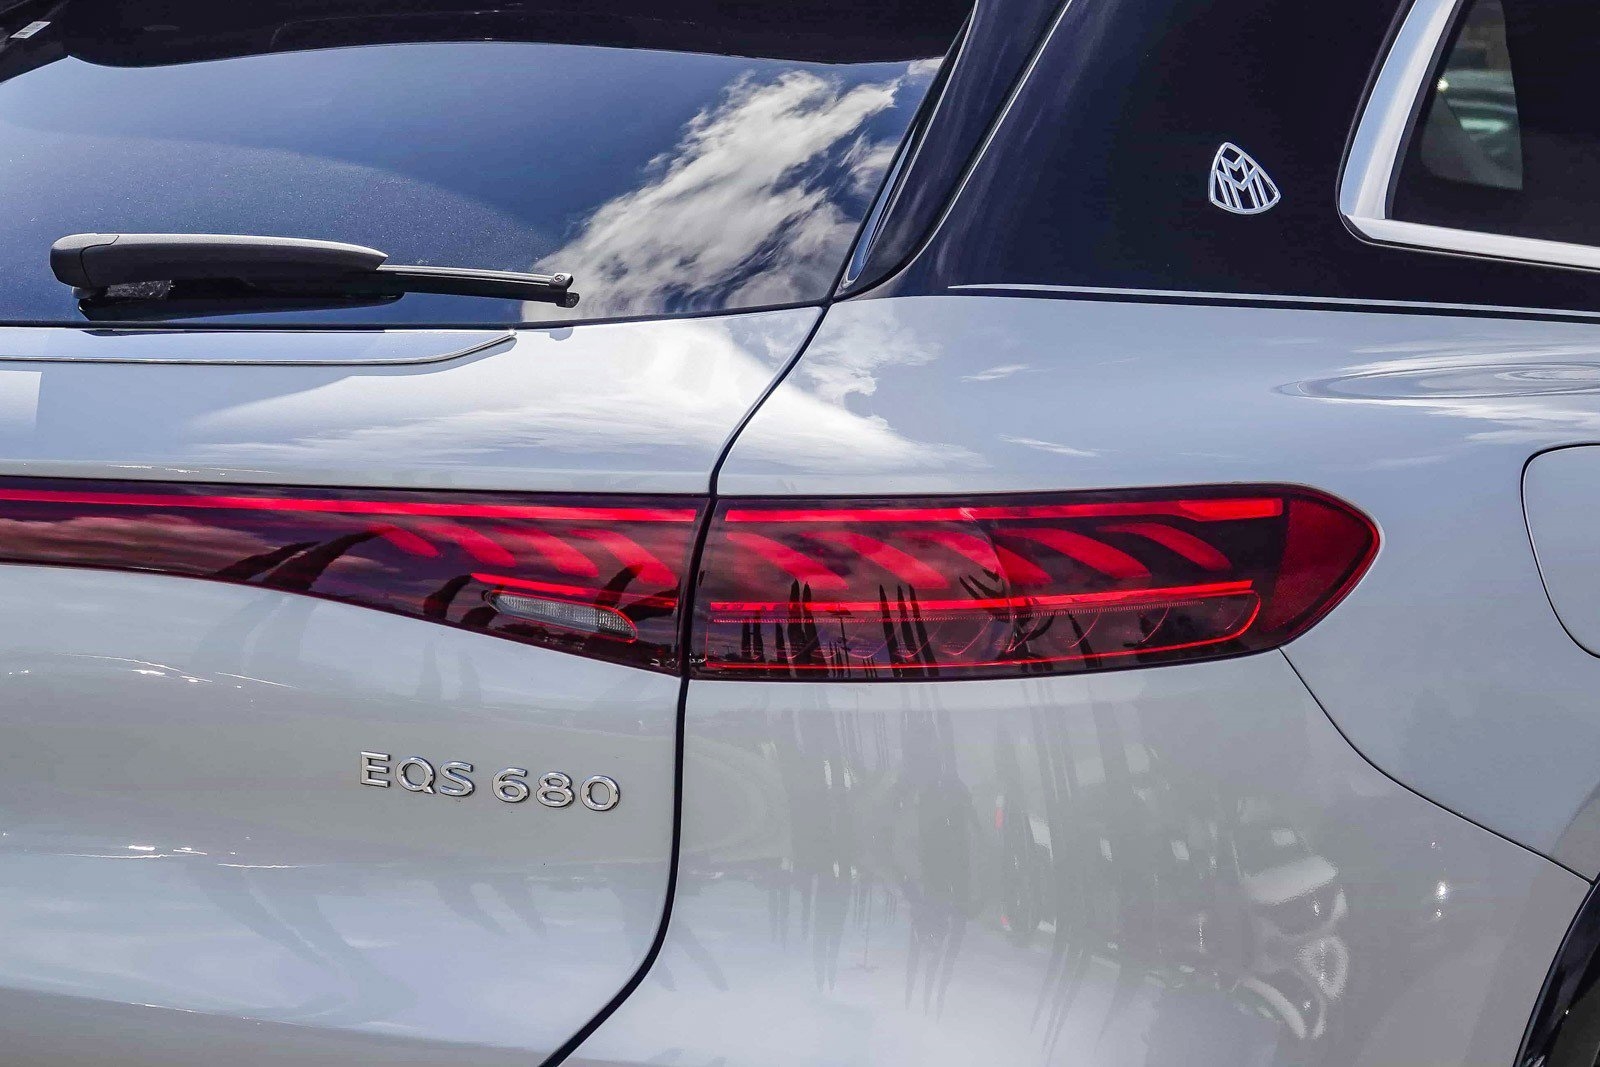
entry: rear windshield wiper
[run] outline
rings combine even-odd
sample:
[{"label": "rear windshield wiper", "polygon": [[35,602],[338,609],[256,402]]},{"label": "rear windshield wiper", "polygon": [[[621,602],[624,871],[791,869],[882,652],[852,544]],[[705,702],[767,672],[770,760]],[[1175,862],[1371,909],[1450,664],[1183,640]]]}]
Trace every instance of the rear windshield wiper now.
[{"label": "rear windshield wiper", "polygon": [[577,305],[571,274],[538,274],[467,268],[388,264],[385,252],[359,245],[297,238],[178,233],[148,234],[85,233],[66,236],[51,245],[51,269],[60,282],[73,286],[84,314],[91,318],[149,318],[388,302],[410,291],[551,302],[565,308]]}]

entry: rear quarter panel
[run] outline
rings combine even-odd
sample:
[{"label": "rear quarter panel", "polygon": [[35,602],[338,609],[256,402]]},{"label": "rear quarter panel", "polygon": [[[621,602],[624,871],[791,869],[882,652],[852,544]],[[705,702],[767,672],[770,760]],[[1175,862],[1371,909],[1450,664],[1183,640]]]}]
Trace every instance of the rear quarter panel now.
[{"label": "rear quarter panel", "polygon": [[1510,1064],[1550,960],[1588,885],[1580,878],[1431,804],[1375,771],[1341,738],[1278,652],[1223,662],[1055,679],[905,684],[690,683],[681,859],[668,937],[646,980],[570,1061],[589,1067],[662,1063],[723,1067],[1013,1064],[1435,1066]]},{"label": "rear quarter panel", "polygon": [[1511,1062],[1551,959],[1600,862],[1592,838],[1575,830],[1596,787],[1600,663],[1567,638],[1544,595],[1522,515],[1521,472],[1531,454],[1600,436],[1600,326],[1529,318],[965,296],[852,301],[833,307],[803,359],[742,433],[718,479],[722,494],[960,494],[1252,482],[1299,483],[1340,495],[1378,521],[1383,546],[1367,577],[1330,616],[1283,651],[1217,663],[1050,679],[879,685],[691,683],[687,699],[682,867],[666,943],[646,982],[578,1051],[584,1065],[672,1062],[700,1065],[924,1063],[1504,1064]]},{"label": "rear quarter panel", "polygon": [[719,478],[722,493],[958,493],[1255,482],[1301,483],[1338,495],[1371,515],[1382,531],[1382,548],[1368,575],[1335,612],[1288,648],[1288,656],[1351,743],[1385,772],[1435,801],[1591,877],[1600,871],[1600,839],[1569,832],[1600,783],[1600,715],[1594,714],[1600,662],[1567,638],[1545,595],[1529,542],[1520,495],[1523,466],[1542,449],[1600,439],[1600,325],[1482,316],[951,296],[854,302],[833,309],[806,356],[743,433]]}]

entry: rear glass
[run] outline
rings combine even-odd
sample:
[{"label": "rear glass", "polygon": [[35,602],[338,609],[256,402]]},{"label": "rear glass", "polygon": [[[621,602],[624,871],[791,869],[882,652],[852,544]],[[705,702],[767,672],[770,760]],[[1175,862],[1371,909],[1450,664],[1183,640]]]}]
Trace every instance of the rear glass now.
[{"label": "rear glass", "polygon": [[572,309],[506,299],[410,293],[384,306],[228,315],[226,323],[269,322],[498,324],[707,312],[820,300],[828,293],[902,138],[964,16],[960,5],[751,4],[496,4],[378,0],[257,0],[240,4],[196,0],[72,0],[11,8],[0,19],[0,321],[83,322],[75,296],[48,269],[50,243],[79,232],[196,232],[320,238],[378,247],[392,263],[571,273],[582,300]]}]

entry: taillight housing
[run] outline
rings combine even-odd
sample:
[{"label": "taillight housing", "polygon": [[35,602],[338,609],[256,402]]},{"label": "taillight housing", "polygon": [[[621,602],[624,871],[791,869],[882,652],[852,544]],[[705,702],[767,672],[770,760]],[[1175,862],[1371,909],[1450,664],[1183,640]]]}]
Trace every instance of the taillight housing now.
[{"label": "taillight housing", "polygon": [[1255,652],[1281,645],[1310,627],[1353,587],[1375,554],[1379,537],[1372,522],[1350,506],[1314,491],[1277,485],[997,498],[836,500],[746,499],[719,504],[705,544],[692,628],[691,669],[699,677],[869,680],[1000,677],[1153,665]]},{"label": "taillight housing", "polygon": [[[1290,486],[1244,486],[995,497],[818,500],[753,498],[722,501],[705,530],[686,656],[689,673],[708,678],[839,680],[984,678],[1144,666],[1260,651],[1283,644],[1313,625],[1359,581],[1378,548],[1378,530],[1361,512],[1325,494]],[[240,486],[0,478],[0,562],[146,571],[248,585],[335,600],[622,664],[676,674],[685,666],[683,601],[707,502],[695,497],[627,497]]]},{"label": "taillight housing", "polygon": [[683,579],[705,504],[694,498],[548,497],[501,493],[368,491],[179,484],[4,479],[0,481],[0,561],[148,571],[269,588],[350,603],[609,661],[663,671],[677,671]]}]

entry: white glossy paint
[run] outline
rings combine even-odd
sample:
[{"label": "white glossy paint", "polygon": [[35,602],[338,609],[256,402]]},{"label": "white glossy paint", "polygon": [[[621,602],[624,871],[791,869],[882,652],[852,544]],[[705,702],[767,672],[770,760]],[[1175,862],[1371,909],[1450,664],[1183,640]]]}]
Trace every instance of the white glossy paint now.
[{"label": "white glossy paint", "polygon": [[[355,362],[338,366],[294,365],[278,359],[259,365],[176,365],[129,361],[172,351],[146,335],[100,336],[93,361],[61,362],[68,340],[32,350],[40,359],[0,362],[5,373],[35,375],[36,400],[30,421],[10,419],[5,380],[0,378],[0,474],[408,487],[628,492],[705,492],[713,463],[734,428],[801,344],[818,312],[794,310],[729,317],[579,326],[517,332],[515,339],[454,360],[407,365]],[[301,354],[354,344],[346,335],[306,334],[291,349]],[[220,345],[214,332],[183,341],[191,355]],[[262,337],[245,334],[241,352],[264,350]],[[280,334],[270,350],[287,352]]]},{"label": "white glossy paint", "polygon": [[[630,980],[657,933],[669,875],[679,680],[334,603],[170,577],[3,567],[0,591],[0,1021],[13,1062],[93,1062],[111,1041],[118,1062],[210,1062],[225,1047],[259,1062],[437,1062],[440,1047],[457,1063],[548,1057]],[[0,470],[4,474],[497,490],[704,492],[722,444],[806,336],[815,312],[527,331],[442,362],[412,360],[467,346],[436,331],[374,333],[108,333],[0,329]],[[507,766],[617,779],[625,796],[611,813],[501,803],[490,792],[492,774]],[[475,763],[475,795],[460,799],[358,785],[362,750]]]},{"label": "white glossy paint", "polygon": [[1600,865],[1600,717],[1593,712],[1600,664],[1567,638],[1544,595],[1523,518],[1519,489],[1524,462],[1543,448],[1600,440],[1600,329],[1593,325],[1474,317],[953,296],[856,301],[832,308],[811,349],[739,437],[718,486],[726,494],[826,494],[961,493],[1244,482],[1298,482],[1340,495],[1376,518],[1384,546],[1366,579],[1327,619],[1288,648],[1290,658],[1355,746],[1384,770],[1439,802],[1591,876]]},{"label": "white glossy paint", "polygon": [[1101,1067],[1328,1065],[1371,1067],[1510,1064],[1550,959],[1588,886],[1583,880],[1436,807],[1376,772],[1338,734],[1278,653],[1223,662],[1078,677],[968,683],[840,684],[690,683],[688,706],[682,851],[668,939],[648,979],[568,1062],[588,1067],[671,1063],[683,1067],[820,1067],[1090,1064]]},{"label": "white glossy paint", "polygon": [[436,362],[478,353],[515,340],[514,331],[489,329],[394,329],[327,331],[24,327],[0,326],[0,362],[55,362],[268,365],[414,364]]},{"label": "white glossy paint", "polygon": [[[212,1064],[241,1054],[249,1064],[408,1062],[469,1064],[537,1063],[584,1024],[636,970],[657,931],[669,872],[679,680],[336,603],[197,580],[63,569],[0,567],[0,1003],[6,1063]],[[625,794],[609,813],[498,802],[489,792],[492,774],[511,765],[615,777]],[[361,751],[474,763],[477,791],[462,799],[359,785]]]},{"label": "white glossy paint", "polygon": [[[1544,595],[1520,505],[1522,465],[1536,451],[1600,438],[1600,326],[1461,317],[957,296],[849,302],[832,308],[811,349],[739,437],[719,480],[723,494],[975,493],[1250,481],[1307,483],[1351,500],[1383,526],[1383,551],[1356,593],[1288,651],[1208,664],[1016,681],[882,684],[691,683],[687,705],[683,853],[664,948],[640,986],[568,1062],[715,1067],[916,1064],[1478,1065],[1508,1063],[1565,925],[1589,886],[1579,876],[1430,802],[1375,769],[1587,875],[1600,868],[1598,661],[1568,639]],[[536,1063],[590,1019],[642,964],[665,902],[678,681],[314,599],[167,578],[6,567],[0,587],[0,1030],[18,1062],[212,1063],[219,1047],[246,1062]],[[520,334],[514,346],[422,368],[10,363],[0,387],[0,472],[522,489],[704,491],[720,444],[806,332],[812,312]],[[612,814],[497,806],[358,786],[354,753],[379,746],[393,755],[591,767],[624,783],[625,804]]]},{"label": "white glossy paint", "polygon": [[1554,451],[1533,458],[1524,473],[1524,500],[1531,539],[1551,603],[1569,634],[1590,653],[1600,655],[1600,535],[1595,521],[1600,502],[1600,447],[1580,447]]},{"label": "white glossy paint", "polygon": [[[671,854],[679,679],[310,598],[175,578],[42,568],[0,567],[0,943],[0,1059],[17,1063],[214,1064],[221,1049],[249,1063],[542,1061],[590,1020],[636,973],[661,925]],[[0,474],[504,490],[704,493],[724,443],[812,328],[815,310],[523,331],[507,339],[420,333],[120,332],[0,330]],[[491,794],[493,774],[508,767],[615,778],[624,796],[610,812],[502,803]],[[475,794],[459,799],[359,784],[362,751],[446,761],[472,762]]]}]

